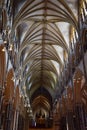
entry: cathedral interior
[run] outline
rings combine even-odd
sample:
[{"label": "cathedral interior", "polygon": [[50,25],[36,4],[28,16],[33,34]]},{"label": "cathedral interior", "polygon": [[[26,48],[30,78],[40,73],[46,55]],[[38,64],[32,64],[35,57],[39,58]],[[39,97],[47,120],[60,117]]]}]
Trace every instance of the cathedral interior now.
[{"label": "cathedral interior", "polygon": [[87,130],[87,0],[0,0],[0,130],[45,130]]}]

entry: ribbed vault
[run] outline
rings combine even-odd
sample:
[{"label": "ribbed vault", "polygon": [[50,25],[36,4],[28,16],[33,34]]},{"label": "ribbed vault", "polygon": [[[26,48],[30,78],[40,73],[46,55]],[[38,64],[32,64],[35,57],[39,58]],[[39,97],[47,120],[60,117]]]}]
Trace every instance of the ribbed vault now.
[{"label": "ribbed vault", "polygon": [[[20,8],[18,5],[14,7],[14,13],[15,15],[13,23],[12,37],[15,35],[19,42],[18,45],[18,52],[17,57],[18,55],[17,63],[21,68],[21,76],[23,80],[21,80],[25,83],[27,95],[29,96],[32,108],[33,108],[34,112],[40,108],[44,108],[45,111],[49,111],[51,108],[52,101],[53,97],[55,94],[56,87],[58,87],[58,83],[60,74],[62,71],[64,66],[64,62],[67,61],[69,52],[69,44],[65,38],[58,24],[62,22],[63,27],[65,27],[67,22],[68,27],[66,31],[67,32],[69,32],[71,26],[73,26],[78,32],[78,27],[76,17],[68,5],[64,0],[27,0],[20,2]],[[20,89],[23,89],[22,85]],[[15,0],[14,1],[14,6],[15,4]],[[69,38],[69,34],[68,36],[68,40]]]}]

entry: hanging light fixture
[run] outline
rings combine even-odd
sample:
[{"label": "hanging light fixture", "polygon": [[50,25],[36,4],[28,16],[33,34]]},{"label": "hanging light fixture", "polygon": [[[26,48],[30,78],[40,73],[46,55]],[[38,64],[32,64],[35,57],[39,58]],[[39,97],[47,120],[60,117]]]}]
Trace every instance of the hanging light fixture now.
[{"label": "hanging light fixture", "polygon": [[5,46],[4,48],[3,46],[2,52],[5,52],[6,50]]},{"label": "hanging light fixture", "polygon": [[30,102],[28,105],[29,109],[30,107]]},{"label": "hanging light fixture", "polygon": [[4,44],[7,44],[7,40],[4,40]]},{"label": "hanging light fixture", "polygon": [[12,43],[9,47],[9,51],[12,51],[13,46]]},{"label": "hanging light fixture", "polygon": [[15,76],[14,78],[13,76],[11,80],[15,82],[16,78],[15,80]]}]

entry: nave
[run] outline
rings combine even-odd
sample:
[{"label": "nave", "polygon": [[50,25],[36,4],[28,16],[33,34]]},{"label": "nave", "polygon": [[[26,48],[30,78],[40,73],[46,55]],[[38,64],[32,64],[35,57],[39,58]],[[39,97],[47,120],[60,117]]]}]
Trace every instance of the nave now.
[{"label": "nave", "polygon": [[0,130],[87,130],[87,0],[0,0]]}]

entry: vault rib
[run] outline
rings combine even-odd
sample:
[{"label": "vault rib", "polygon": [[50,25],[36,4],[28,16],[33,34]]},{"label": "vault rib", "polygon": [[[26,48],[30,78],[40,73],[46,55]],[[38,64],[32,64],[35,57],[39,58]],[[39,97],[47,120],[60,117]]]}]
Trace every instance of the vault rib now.
[{"label": "vault rib", "polygon": [[42,56],[41,63],[41,86],[39,87],[43,86],[43,82],[42,84],[43,80],[43,65],[44,59],[44,55],[45,43],[44,45],[45,41],[45,33],[46,29],[45,31],[46,26],[46,22],[47,10],[47,0],[45,0],[44,5],[45,3],[44,8],[45,6],[43,16],[44,16],[43,25],[43,29],[42,34],[43,32],[42,41],[42,54],[41,58]]}]

